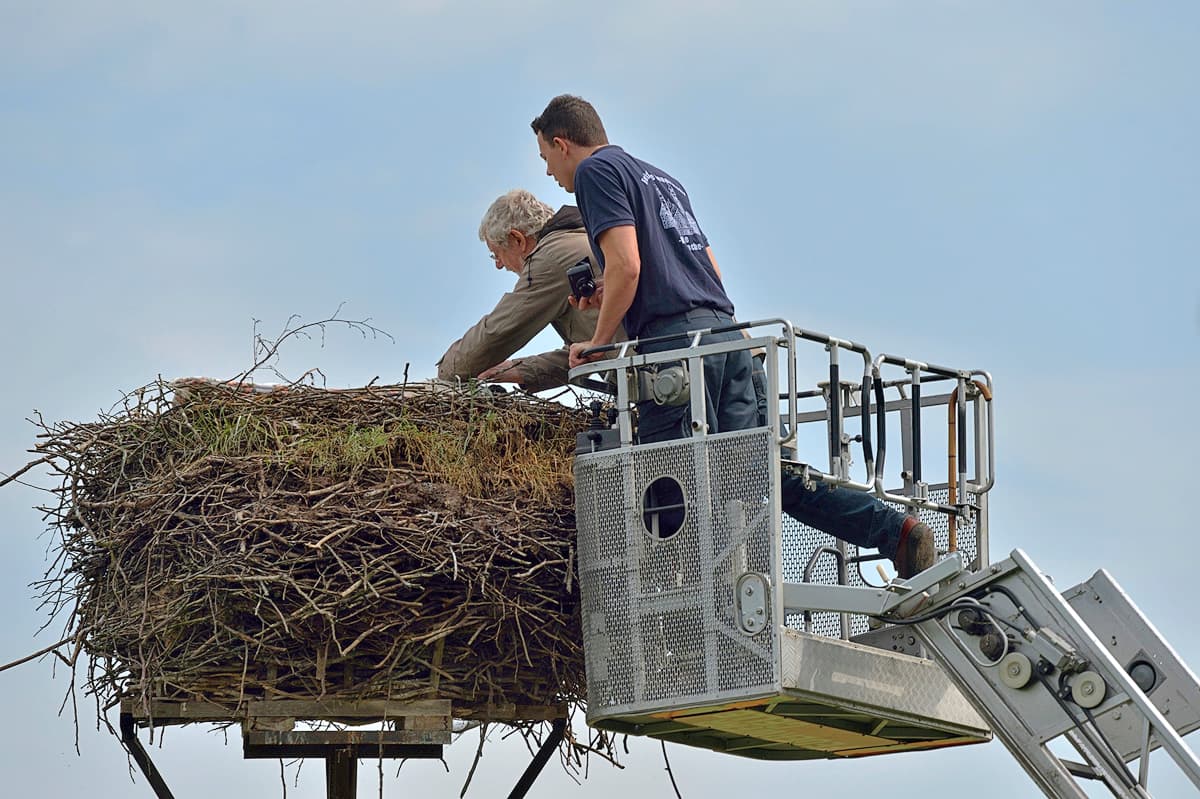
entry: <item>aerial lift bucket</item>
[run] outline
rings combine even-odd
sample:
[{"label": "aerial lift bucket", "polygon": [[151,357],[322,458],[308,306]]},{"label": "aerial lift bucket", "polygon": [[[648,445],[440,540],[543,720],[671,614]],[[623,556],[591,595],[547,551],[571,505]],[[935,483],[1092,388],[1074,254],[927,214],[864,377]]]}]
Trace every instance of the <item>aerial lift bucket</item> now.
[{"label": "aerial lift bucket", "polygon": [[[870,630],[865,615],[809,614],[784,609],[783,585],[803,579],[845,584],[846,565],[859,553],[782,515],[780,507],[780,449],[799,422],[793,399],[783,420],[776,403],[764,428],[711,434],[703,428],[703,380],[690,380],[695,434],[688,438],[644,445],[634,443],[628,412],[632,392],[647,381],[639,375],[682,360],[692,375],[701,375],[701,357],[735,349],[762,348],[772,368],[779,354],[794,365],[794,352],[779,353],[780,338],[770,337],[703,346],[695,339],[690,346],[664,353],[632,356],[627,348],[602,368],[617,371],[615,421],[582,437],[575,468],[582,616],[588,684],[588,722],[595,726],[762,759],[780,760],[861,756],[987,741],[992,733],[940,666],[925,657],[911,631]],[[938,502],[925,498],[917,509],[936,527]],[[572,372],[575,379],[603,370],[592,364]],[[779,396],[777,371],[769,368],[770,393]],[[971,539],[974,523],[960,526],[959,537]],[[788,369],[790,396],[796,396],[794,366]],[[859,568],[849,585],[863,585]],[[834,368],[831,385],[841,387]]]}]

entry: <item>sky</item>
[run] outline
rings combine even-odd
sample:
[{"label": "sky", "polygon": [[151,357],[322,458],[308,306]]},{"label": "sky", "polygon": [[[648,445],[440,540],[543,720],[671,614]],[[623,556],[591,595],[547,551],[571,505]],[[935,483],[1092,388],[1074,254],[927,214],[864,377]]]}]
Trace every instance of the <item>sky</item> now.
[{"label": "sky", "polygon": [[[317,366],[332,387],[433,377],[440,353],[513,285],[511,273],[495,271],[475,231],[490,201],[511,188],[526,187],[554,206],[571,201],[545,174],[528,123],[556,93],[581,94],[598,108],[612,141],[673,174],[687,189],[741,319],[779,318],[925,361],[990,371],[996,380],[997,484],[991,495],[992,559],[1021,547],[1064,589],[1106,567],[1187,662],[1200,664],[1193,558],[1196,424],[1186,416],[1200,387],[1200,54],[1200,7],[1193,3],[855,0],[787,3],[642,0],[594,5],[518,0],[504,4],[438,1],[317,3],[304,0],[178,4],[147,0],[0,2],[0,340],[7,379],[0,397],[0,473],[24,465],[36,431],[27,417],[87,421],[157,375],[230,377],[251,365],[254,330],[280,331],[290,316],[368,318],[393,339],[341,332],[286,348],[279,366],[293,376]],[[764,764],[676,746],[667,750],[681,793],[689,799],[803,787],[810,796],[886,791],[893,796],[1033,797],[1038,792],[999,742],[953,750],[842,762]],[[0,730],[0,772],[11,795],[118,797],[153,795],[81,696],[77,735],[66,672],[49,657],[0,674],[8,721]],[[12,483],[0,490],[1,663],[59,640],[29,587],[49,566],[38,490]],[[284,795],[278,762],[242,760],[237,734],[173,729],[151,754],[178,797]],[[673,796],[657,742],[632,741],[621,770],[596,762],[578,787],[552,762],[529,796]],[[446,763],[384,764],[383,796],[457,796],[476,747],[472,737],[448,747]],[[495,739],[486,748],[470,796],[506,795],[528,759],[519,743]],[[287,797],[324,796],[321,763],[286,769]],[[1188,795],[1190,786],[1161,758],[1151,770],[1156,796]],[[362,765],[361,794],[379,793],[376,763]],[[527,351],[556,346],[543,335]]]}]

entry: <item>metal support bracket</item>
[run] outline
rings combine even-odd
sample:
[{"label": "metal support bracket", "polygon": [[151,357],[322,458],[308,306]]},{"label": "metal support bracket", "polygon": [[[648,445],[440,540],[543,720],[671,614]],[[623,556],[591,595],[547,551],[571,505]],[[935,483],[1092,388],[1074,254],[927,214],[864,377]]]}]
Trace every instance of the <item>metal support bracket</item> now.
[{"label": "metal support bracket", "polygon": [[543,742],[535,756],[510,794],[508,799],[523,799],[534,782],[564,737],[566,724],[566,718],[558,718],[553,721],[551,732]]},{"label": "metal support bracket", "polygon": [[954,553],[908,580],[896,580],[884,588],[863,588],[846,586],[802,583],[784,583],[782,587],[784,612],[819,611],[846,612],[878,617],[893,611],[899,618],[914,612],[930,598],[932,588],[957,577],[964,572],[961,557],[958,553]]},{"label": "metal support bracket", "polygon": [[768,602],[770,597],[768,580],[762,575],[753,572],[744,574],[738,579],[735,590],[739,624],[743,634],[754,635],[760,633],[766,625]]},{"label": "metal support bracket", "polygon": [[119,718],[121,740],[159,799],[174,799],[173,795],[138,738],[136,731],[136,724],[133,714],[122,712]]}]

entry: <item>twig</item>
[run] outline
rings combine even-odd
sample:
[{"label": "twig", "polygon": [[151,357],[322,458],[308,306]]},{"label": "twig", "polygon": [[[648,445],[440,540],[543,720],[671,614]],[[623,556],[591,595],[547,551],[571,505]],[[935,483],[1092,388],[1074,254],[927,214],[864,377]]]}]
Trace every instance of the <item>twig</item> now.
[{"label": "twig", "polygon": [[665,745],[665,741],[660,740],[665,768],[668,774],[673,789],[677,799],[682,799],[681,795],[673,774],[669,761]]},{"label": "twig", "polygon": [[55,650],[59,647],[71,641],[75,636],[71,636],[22,658],[0,666],[0,672],[4,671],[47,654]]},{"label": "twig", "polygon": [[470,768],[459,794],[459,799],[463,799],[471,783],[473,777],[482,757],[484,745],[486,741],[487,725],[486,724],[479,726],[479,743]]},{"label": "twig", "polygon": [[15,472],[9,474],[0,480],[0,487],[17,480],[22,474],[39,465],[54,460],[55,456],[51,454],[48,454],[27,464]]},{"label": "twig", "polygon": [[[268,341],[258,331],[259,320],[253,321],[253,366],[234,377],[228,382],[241,386],[256,371],[276,358],[283,343],[289,339],[298,337],[311,338],[311,331],[316,330],[320,332],[322,348],[326,329],[330,325],[343,325],[358,332],[365,338],[369,334],[373,339],[381,335],[395,341],[390,334],[372,325],[369,318],[358,320],[345,319],[338,317],[345,303],[340,303],[330,317],[316,321],[292,326],[301,319],[298,315],[292,314],[285,323],[283,330],[275,339]],[[286,383],[300,382],[288,380],[276,370],[272,370]]]}]

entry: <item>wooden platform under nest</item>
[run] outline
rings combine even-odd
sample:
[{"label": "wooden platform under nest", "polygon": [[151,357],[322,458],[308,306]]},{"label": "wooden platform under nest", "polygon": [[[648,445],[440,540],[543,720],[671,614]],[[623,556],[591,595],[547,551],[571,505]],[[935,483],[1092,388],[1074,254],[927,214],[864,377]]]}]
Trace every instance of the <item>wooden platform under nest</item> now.
[{"label": "wooden platform under nest", "polygon": [[250,700],[237,707],[199,701],[153,699],[146,702],[127,699],[121,702],[121,712],[130,714],[143,726],[161,726],[204,722],[215,723],[245,722],[252,729],[291,729],[297,721],[320,721],[350,725],[358,725],[401,721],[406,718],[463,719],[488,722],[547,721],[566,717],[567,708],[565,704],[550,706],[488,705],[480,706],[457,706],[449,700],[432,699],[403,701],[377,700]]}]

